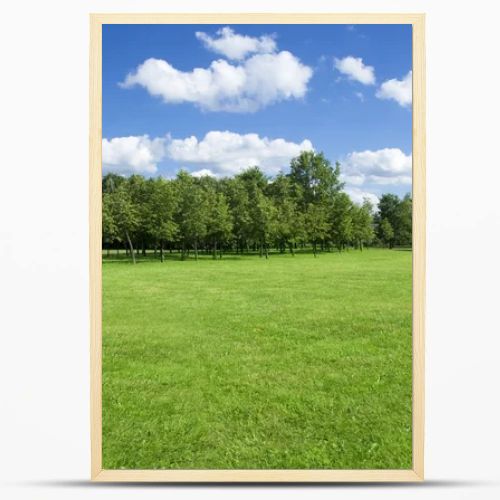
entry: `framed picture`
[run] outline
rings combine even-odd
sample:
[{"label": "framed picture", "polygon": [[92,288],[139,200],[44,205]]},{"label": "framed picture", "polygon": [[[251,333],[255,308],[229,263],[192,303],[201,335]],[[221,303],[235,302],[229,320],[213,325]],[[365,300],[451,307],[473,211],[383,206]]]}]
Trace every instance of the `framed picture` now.
[{"label": "framed picture", "polygon": [[100,481],[247,482],[423,481],[424,409],[425,174],[424,14],[92,14],[90,18],[90,299],[91,321],[91,478]]}]

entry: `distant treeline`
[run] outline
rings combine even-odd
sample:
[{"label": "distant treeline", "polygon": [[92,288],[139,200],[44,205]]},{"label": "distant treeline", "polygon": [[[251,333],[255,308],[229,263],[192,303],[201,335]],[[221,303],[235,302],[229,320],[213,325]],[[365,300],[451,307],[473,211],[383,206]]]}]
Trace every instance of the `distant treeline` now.
[{"label": "distant treeline", "polygon": [[169,180],[160,177],[147,179],[139,175],[133,175],[127,178],[109,173],[102,180],[103,205],[102,212],[103,247],[108,250],[125,246],[135,263],[135,254],[153,248],[163,262],[165,251],[180,251],[183,259],[192,251],[196,259],[200,251],[211,252],[215,258],[221,258],[224,250],[239,253],[256,252],[267,258],[270,248],[293,254],[297,249],[310,248],[315,256],[320,251],[343,250],[349,247],[362,248],[371,245],[382,245],[392,247],[396,245],[412,245],[412,201],[409,194],[402,199],[393,194],[384,194],[376,208],[366,199],[362,205],[355,204],[343,190],[338,162],[333,168],[322,153],[305,152],[291,161],[290,174],[280,174],[270,180],[258,167],[250,168],[232,178],[194,177],[184,171],[179,172],[175,179]]}]

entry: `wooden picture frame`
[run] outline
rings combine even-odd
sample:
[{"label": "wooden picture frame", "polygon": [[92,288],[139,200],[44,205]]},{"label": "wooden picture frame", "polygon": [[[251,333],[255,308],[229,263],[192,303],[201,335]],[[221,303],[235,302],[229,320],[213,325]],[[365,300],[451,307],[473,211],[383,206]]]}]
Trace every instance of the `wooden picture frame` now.
[{"label": "wooden picture frame", "polygon": [[[90,338],[91,382],[91,479],[95,481],[120,482],[124,481],[173,482],[310,482],[411,482],[422,481],[424,477],[424,336],[425,302],[425,65],[425,14],[290,14],[278,13],[268,14],[90,14],[90,181]],[[102,386],[102,369],[101,252],[101,175],[102,109],[102,24],[208,24],[411,24],[413,28],[413,260],[413,329],[412,333],[413,351],[412,468],[408,470],[105,470],[102,466]]]}]

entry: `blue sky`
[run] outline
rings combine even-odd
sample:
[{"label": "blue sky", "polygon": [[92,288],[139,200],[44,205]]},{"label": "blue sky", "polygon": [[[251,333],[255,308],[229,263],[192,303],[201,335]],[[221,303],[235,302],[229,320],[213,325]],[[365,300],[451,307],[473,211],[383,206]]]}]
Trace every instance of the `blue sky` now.
[{"label": "blue sky", "polygon": [[289,159],[302,149],[322,150],[331,161],[340,161],[347,190],[356,199],[379,196],[384,192],[403,194],[410,191],[412,130],[411,99],[411,25],[104,25],[103,31],[103,171],[172,177],[182,167],[198,175],[231,175],[244,168],[246,160],[259,165],[270,175],[287,170]]}]

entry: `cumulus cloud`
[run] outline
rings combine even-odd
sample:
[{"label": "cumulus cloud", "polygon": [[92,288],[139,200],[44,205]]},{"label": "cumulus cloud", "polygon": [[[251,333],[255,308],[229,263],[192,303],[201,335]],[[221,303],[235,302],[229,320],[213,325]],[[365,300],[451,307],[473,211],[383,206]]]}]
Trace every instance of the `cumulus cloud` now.
[{"label": "cumulus cloud", "polygon": [[103,169],[106,173],[112,171],[116,173],[125,175],[130,174],[154,174],[157,170],[157,163],[165,156],[165,138],[159,138],[151,139],[146,135],[142,136],[115,137],[110,140],[104,138],[102,142],[102,155]]},{"label": "cumulus cloud", "polygon": [[272,35],[264,35],[258,38],[237,34],[229,27],[224,27],[216,32],[217,38],[212,37],[204,32],[196,32],[196,37],[203,43],[206,48],[216,53],[221,54],[229,59],[236,60],[242,60],[250,54],[259,53],[272,53],[276,51],[276,43]]},{"label": "cumulus cloud", "polygon": [[157,172],[159,162],[170,160],[183,167],[199,167],[190,173],[196,177],[209,176],[219,177],[234,175],[251,166],[259,166],[267,175],[273,175],[288,167],[292,158],[307,150],[313,150],[312,143],[307,139],[299,143],[290,142],[282,138],[270,139],[254,133],[240,134],[228,131],[210,131],[202,139],[192,136],[181,139],[173,139],[169,136],[150,139],[147,135],[141,136],[118,137],[102,140],[103,170],[125,175],[132,174],[153,174]]},{"label": "cumulus cloud", "polygon": [[272,139],[261,137],[255,133],[245,134],[240,134],[227,131],[212,131],[207,133],[203,139],[199,140],[194,136],[183,139],[173,139],[167,147],[167,153],[170,158],[184,165],[190,164],[204,167],[200,170],[196,171],[196,175],[230,176],[238,173],[251,166],[258,166],[269,175],[275,175],[281,170],[289,166],[290,160],[302,151],[314,149],[309,140],[305,140],[300,143],[289,142],[282,138]]},{"label": "cumulus cloud", "polygon": [[303,98],[308,90],[307,85],[312,75],[312,69],[301,63],[299,59],[286,50],[275,54],[256,54],[240,64],[234,65],[224,60],[213,61],[208,68],[197,68],[186,72],[178,70],[164,60],[151,58],[143,62],[134,72],[130,73],[120,85],[125,88],[137,86],[143,87],[152,95],[162,98],[165,103],[192,103],[207,111],[252,112],[278,101]]},{"label": "cumulus cloud", "polygon": [[356,186],[360,186],[369,183],[369,184],[390,185],[411,184],[412,180],[412,159],[411,155],[407,155],[398,148],[386,148],[374,151],[368,150],[360,152],[353,152],[348,155],[342,163],[343,179],[346,183]]},{"label": "cumulus cloud", "polygon": [[375,209],[377,207],[379,200],[378,196],[373,193],[354,187],[345,187],[345,191],[350,197],[353,202],[360,205],[367,199],[371,202]]},{"label": "cumulus cloud", "polygon": [[191,172],[191,175],[195,177],[203,177],[207,176],[212,177],[218,177],[218,175],[213,172],[209,169],[203,169],[199,170]]},{"label": "cumulus cloud", "polygon": [[365,65],[363,62],[362,58],[356,58],[352,56],[348,56],[341,59],[334,58],[334,62],[335,68],[351,80],[357,81],[365,85],[371,85],[375,84],[375,76],[374,67]]},{"label": "cumulus cloud", "polygon": [[376,93],[376,97],[383,99],[390,99],[394,100],[403,107],[411,105],[412,101],[412,71],[409,72],[402,80],[392,79],[384,81]]}]

